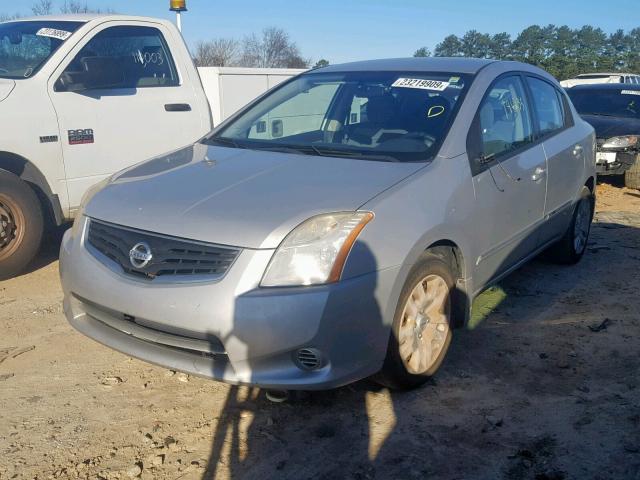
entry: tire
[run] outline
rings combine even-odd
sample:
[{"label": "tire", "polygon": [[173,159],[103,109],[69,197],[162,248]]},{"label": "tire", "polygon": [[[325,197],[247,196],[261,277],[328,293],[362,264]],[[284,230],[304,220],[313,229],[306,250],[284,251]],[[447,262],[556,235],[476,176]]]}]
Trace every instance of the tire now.
[{"label": "tire", "polygon": [[[455,283],[455,279],[447,262],[440,257],[426,252],[412,269],[401,292],[395,314],[386,357],[381,371],[374,379],[379,383],[392,389],[408,389],[417,387],[423,384],[436,373],[446,354],[452,338],[451,317],[451,298]],[[423,315],[410,315],[417,308],[422,308]],[[420,291],[425,295],[425,301],[420,302]],[[429,303],[428,298],[437,295]]]},{"label": "tire", "polygon": [[634,164],[625,172],[624,177],[624,183],[626,187],[634,189],[640,189],[640,154],[636,156]]},{"label": "tire", "polygon": [[39,249],[43,234],[44,222],[42,208],[38,198],[33,190],[23,181],[13,174],[0,170],[0,280],[4,280],[21,273],[28,264],[32,261]]},{"label": "tire", "polygon": [[[580,198],[575,208],[570,225],[561,240],[551,246],[548,251],[550,259],[559,264],[572,265],[580,261],[587,247],[591,224],[593,218],[595,203],[593,194],[587,187],[583,187]],[[580,235],[580,241],[576,238]]]}]

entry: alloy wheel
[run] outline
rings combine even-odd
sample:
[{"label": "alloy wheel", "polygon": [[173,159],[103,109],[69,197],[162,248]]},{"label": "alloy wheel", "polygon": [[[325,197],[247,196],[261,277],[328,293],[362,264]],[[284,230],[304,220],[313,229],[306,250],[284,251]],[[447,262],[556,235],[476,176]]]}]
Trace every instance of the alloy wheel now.
[{"label": "alloy wheel", "polygon": [[591,208],[588,200],[582,200],[578,205],[574,227],[574,249],[577,254],[581,254],[586,247],[590,227],[591,217]]}]

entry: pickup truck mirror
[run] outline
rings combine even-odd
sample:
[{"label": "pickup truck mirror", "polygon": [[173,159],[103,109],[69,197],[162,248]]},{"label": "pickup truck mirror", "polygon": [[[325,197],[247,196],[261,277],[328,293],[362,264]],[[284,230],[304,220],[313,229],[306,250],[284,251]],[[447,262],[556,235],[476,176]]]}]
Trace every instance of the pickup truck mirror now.
[{"label": "pickup truck mirror", "polygon": [[78,72],[65,71],[58,80],[55,85],[55,91],[78,92],[89,90],[123,88],[125,85],[125,74],[117,58],[111,57],[86,57],[81,59],[83,70]]}]

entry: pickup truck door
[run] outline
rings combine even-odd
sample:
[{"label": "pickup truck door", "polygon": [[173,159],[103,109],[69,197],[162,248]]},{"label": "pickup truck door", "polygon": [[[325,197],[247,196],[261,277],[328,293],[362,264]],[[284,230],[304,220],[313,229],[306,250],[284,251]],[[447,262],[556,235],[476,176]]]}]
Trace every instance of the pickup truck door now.
[{"label": "pickup truck door", "polygon": [[546,191],[546,157],[541,143],[535,143],[532,114],[521,75],[509,75],[500,78],[490,87],[480,106],[470,135],[476,135],[476,148],[469,148],[474,176],[473,180],[477,213],[473,228],[477,239],[476,250],[480,255],[475,259],[474,283],[480,287],[499,277],[536,249],[539,241],[538,229],[543,219]]},{"label": "pickup truck door", "polygon": [[130,22],[108,22],[97,27],[76,45],[50,80],[49,93],[57,114],[63,153],[70,208],[78,207],[87,188],[113,173],[131,165],[188,145],[199,139],[210,130],[210,114],[200,81],[183,44],[170,29],[160,23]]}]

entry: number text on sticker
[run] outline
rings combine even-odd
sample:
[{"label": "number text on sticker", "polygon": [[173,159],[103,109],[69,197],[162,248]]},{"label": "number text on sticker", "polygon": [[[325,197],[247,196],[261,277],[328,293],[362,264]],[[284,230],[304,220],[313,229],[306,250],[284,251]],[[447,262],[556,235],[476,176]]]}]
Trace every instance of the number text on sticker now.
[{"label": "number text on sticker", "polygon": [[408,88],[412,88],[436,91],[443,91],[449,86],[449,82],[433,80],[424,79],[406,78],[398,78],[392,85],[392,87]]},{"label": "number text on sticker", "polygon": [[49,28],[42,28],[37,31],[36,35],[39,36],[48,37],[58,39],[63,41],[71,36],[71,32],[66,31],[57,29]]}]

